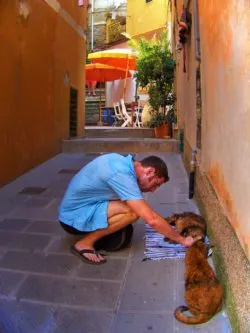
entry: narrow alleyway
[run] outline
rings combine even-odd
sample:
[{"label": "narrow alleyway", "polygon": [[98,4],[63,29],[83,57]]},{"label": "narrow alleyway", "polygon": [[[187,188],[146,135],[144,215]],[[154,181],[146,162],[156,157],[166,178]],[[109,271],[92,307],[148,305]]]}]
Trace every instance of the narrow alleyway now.
[{"label": "narrow alleyway", "polygon": [[[135,226],[135,231],[131,248],[109,255],[107,264],[99,266],[92,266],[83,263],[69,252],[69,246],[75,240],[64,232],[56,221],[58,205],[68,183],[75,172],[94,158],[97,154],[60,154],[17,179],[0,190],[0,333],[144,333],[148,332],[161,333],[218,333],[230,333],[231,329],[226,315],[223,311],[206,324],[195,327],[183,325],[176,321],[173,314],[175,307],[184,304],[184,260],[141,261],[144,257],[144,222],[138,221]],[[148,193],[145,198],[161,215],[166,216],[174,212],[190,211],[199,212],[194,200],[188,200],[188,181],[180,155],[176,153],[157,154],[167,162],[171,181],[158,190],[154,195]],[[135,159],[139,159],[149,154],[137,154]]]}]

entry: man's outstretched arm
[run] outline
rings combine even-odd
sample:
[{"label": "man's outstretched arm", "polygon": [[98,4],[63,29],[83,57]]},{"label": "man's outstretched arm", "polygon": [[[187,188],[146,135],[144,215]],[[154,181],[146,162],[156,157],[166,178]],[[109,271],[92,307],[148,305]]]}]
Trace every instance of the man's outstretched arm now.
[{"label": "man's outstretched arm", "polygon": [[186,237],[183,237],[176,231],[158,214],[147,204],[145,200],[128,200],[127,203],[130,208],[148,224],[154,229],[158,232],[162,234],[166,237],[181,244],[185,246],[190,246],[196,241],[201,238],[200,237],[196,239],[189,236],[185,238]]}]

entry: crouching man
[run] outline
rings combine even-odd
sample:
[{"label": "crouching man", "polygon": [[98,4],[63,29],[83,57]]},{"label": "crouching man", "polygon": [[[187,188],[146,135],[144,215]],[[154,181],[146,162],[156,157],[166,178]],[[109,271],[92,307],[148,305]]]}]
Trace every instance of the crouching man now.
[{"label": "crouching man", "polygon": [[112,153],[99,156],[84,167],[73,177],[67,189],[59,209],[59,215],[58,219],[64,229],[73,234],[83,234],[83,238],[75,243],[71,250],[75,254],[87,263],[99,265],[105,263],[106,259],[99,253],[95,249],[95,243],[102,238],[115,232],[133,223],[140,217],[154,229],[166,237],[187,247],[191,246],[196,240],[191,237],[184,238],[177,232],[159,215],[155,212],[143,198],[142,192],[154,192],[156,189],[169,180],[167,167],[164,161],[158,157],[154,156],[147,157],[140,161],[134,161],[131,155],[125,157],[118,154]]}]

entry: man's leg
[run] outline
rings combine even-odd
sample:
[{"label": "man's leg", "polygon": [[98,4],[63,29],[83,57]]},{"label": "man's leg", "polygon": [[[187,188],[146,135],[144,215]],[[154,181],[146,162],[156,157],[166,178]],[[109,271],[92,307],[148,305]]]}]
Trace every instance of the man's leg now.
[{"label": "man's leg", "polygon": [[[89,233],[82,239],[75,244],[75,248],[78,250],[87,249],[94,249],[94,245],[96,241],[104,237],[119,230],[136,221],[138,217],[129,207],[125,202],[117,201],[110,201],[108,207],[108,227],[104,229],[100,229],[93,232]],[[93,261],[98,262],[102,261],[104,258],[100,255],[97,256],[93,254],[89,254],[85,253],[84,256]]]}]

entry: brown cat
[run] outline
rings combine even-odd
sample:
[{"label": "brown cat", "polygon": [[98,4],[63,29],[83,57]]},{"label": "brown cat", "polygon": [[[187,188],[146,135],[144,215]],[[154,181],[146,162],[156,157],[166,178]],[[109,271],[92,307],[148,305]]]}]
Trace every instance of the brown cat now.
[{"label": "brown cat", "polygon": [[[213,270],[207,261],[207,256],[209,248],[210,247],[200,240],[187,249],[185,259],[186,268],[185,277],[185,300],[188,306],[181,306],[175,309],[175,318],[185,324],[191,324],[191,325],[204,323],[211,319],[215,314],[221,310],[223,294],[223,288],[221,284],[217,279]],[[189,317],[182,312],[188,311],[194,315]]]},{"label": "brown cat", "polygon": [[[174,214],[170,216],[165,218],[165,219],[170,225],[174,225],[175,226],[177,231],[184,237],[191,236],[195,238],[196,236],[200,236],[204,241],[204,239],[206,235],[207,228],[206,227],[206,223],[205,219],[201,216],[192,212],[183,212],[185,213],[178,214]],[[169,241],[166,237],[164,240]]]}]

